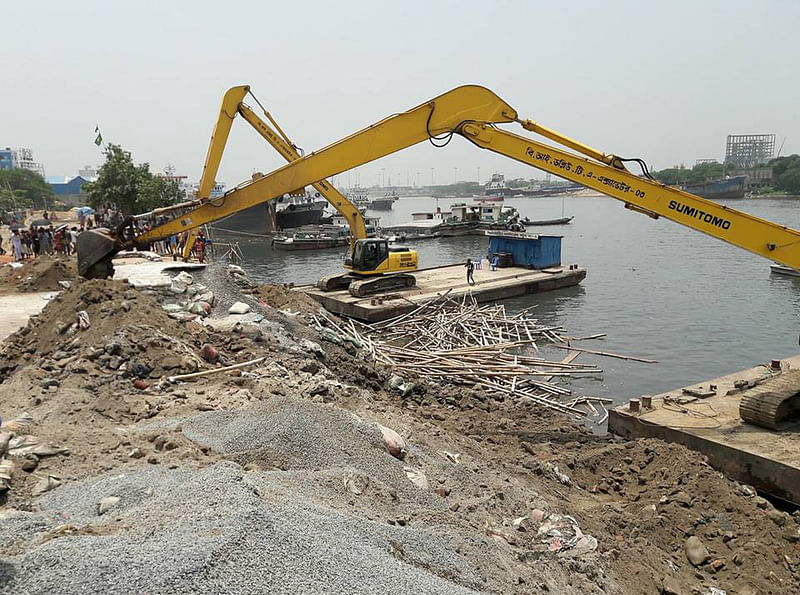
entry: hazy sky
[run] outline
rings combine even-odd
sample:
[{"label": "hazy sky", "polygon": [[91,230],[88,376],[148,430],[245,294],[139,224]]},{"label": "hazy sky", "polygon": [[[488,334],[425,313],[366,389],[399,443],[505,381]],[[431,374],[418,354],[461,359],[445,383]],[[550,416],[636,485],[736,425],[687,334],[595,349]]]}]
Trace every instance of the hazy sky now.
[{"label": "hazy sky", "polygon": [[[50,175],[73,175],[81,165],[102,163],[101,151],[92,143],[97,123],[106,141],[120,144],[158,172],[168,164],[197,181],[222,95],[231,85],[247,83],[298,145],[310,151],[321,147],[390,114],[410,108],[457,85],[476,82],[492,89],[521,113],[606,152],[642,157],[658,169],[682,162],[692,166],[697,158],[722,158],[727,133],[776,133],[784,154],[800,151],[800,79],[798,75],[800,4],[797,0],[747,1],[582,2],[490,1],[282,1],[40,1],[0,0],[3,46],[0,91],[0,146],[31,147]],[[459,138],[442,150],[424,144],[359,168],[362,186],[375,183],[383,167],[387,178],[430,183],[433,166],[436,183],[452,182],[457,166],[459,179],[486,179],[493,170],[511,177],[544,177],[539,171],[480,150]],[[269,171],[284,163],[243,121],[237,121],[218,178],[231,186],[248,178],[254,170]]]}]

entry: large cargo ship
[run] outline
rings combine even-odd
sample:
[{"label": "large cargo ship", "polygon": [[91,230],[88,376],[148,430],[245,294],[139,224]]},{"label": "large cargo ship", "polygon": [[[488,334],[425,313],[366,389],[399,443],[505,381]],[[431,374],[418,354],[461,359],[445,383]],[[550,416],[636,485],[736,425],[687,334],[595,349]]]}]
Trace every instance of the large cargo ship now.
[{"label": "large cargo ship", "polygon": [[266,235],[280,230],[297,228],[301,226],[319,224],[323,217],[327,202],[308,195],[304,197],[293,197],[289,199],[279,199],[254,206],[233,214],[212,224],[213,228],[223,231],[236,232],[245,234]]},{"label": "large cargo ship", "polygon": [[743,198],[745,194],[745,189],[747,176],[736,176],[724,179],[697,184],[688,184],[683,186],[682,189],[688,192],[704,198],[715,199],[720,199]]},{"label": "large cargo ship", "polygon": [[275,231],[274,219],[274,206],[270,206],[270,203],[262,203],[235,213],[223,219],[216,221],[211,224],[212,228],[220,231],[246,234],[249,235],[265,235]]}]

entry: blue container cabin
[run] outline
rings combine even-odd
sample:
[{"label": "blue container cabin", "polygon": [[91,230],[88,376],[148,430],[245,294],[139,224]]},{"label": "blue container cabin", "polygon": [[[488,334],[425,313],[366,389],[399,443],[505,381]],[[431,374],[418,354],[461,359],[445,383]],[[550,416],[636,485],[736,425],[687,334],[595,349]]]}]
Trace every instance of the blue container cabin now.
[{"label": "blue container cabin", "polygon": [[511,255],[514,266],[526,267],[534,269],[541,269],[550,267],[561,266],[561,241],[563,236],[554,236],[502,231],[487,231],[486,234],[489,238],[489,253],[490,259],[496,254],[506,253]]}]

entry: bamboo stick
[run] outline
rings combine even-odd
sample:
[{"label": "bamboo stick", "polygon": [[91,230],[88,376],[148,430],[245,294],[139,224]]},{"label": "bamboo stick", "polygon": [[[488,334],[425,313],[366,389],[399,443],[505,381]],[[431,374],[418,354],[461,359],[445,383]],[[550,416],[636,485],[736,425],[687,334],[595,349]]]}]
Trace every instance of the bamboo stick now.
[{"label": "bamboo stick", "polygon": [[566,345],[557,344],[553,344],[553,347],[597,355],[621,359],[653,364],[658,362],[654,360],[632,356],[594,350],[574,347]]},{"label": "bamboo stick", "polygon": [[214,369],[198,372],[174,376],[170,376],[167,378],[168,382],[173,383],[184,380],[197,378],[233,370],[256,364],[264,361],[267,357],[261,357],[249,361]]}]

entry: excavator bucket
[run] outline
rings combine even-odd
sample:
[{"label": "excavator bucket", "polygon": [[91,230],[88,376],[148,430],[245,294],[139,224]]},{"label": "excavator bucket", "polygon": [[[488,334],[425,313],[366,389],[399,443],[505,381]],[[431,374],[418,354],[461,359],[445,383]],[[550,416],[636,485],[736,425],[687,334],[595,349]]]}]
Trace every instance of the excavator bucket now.
[{"label": "excavator bucket", "polygon": [[84,231],[78,235],[76,246],[78,273],[86,279],[107,278],[113,275],[112,258],[119,250],[116,239],[112,236],[109,230],[101,228]]}]

